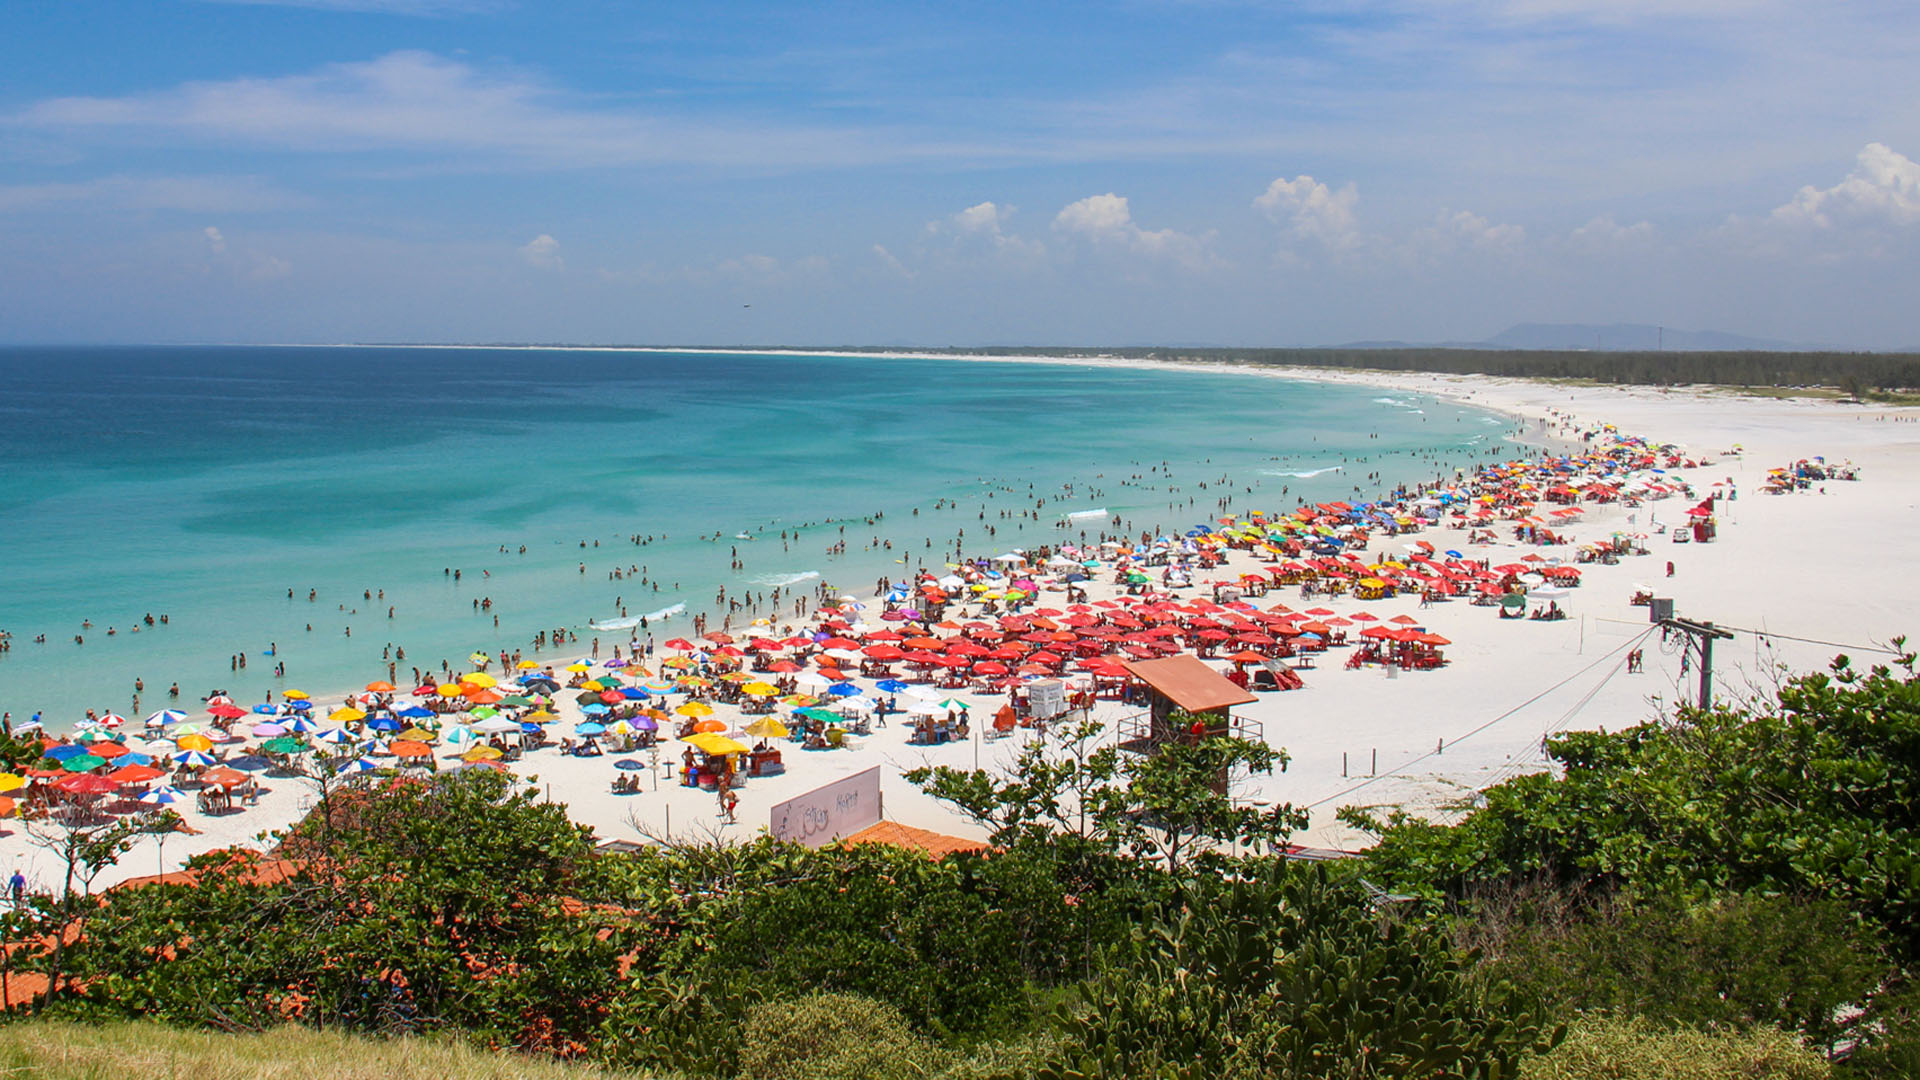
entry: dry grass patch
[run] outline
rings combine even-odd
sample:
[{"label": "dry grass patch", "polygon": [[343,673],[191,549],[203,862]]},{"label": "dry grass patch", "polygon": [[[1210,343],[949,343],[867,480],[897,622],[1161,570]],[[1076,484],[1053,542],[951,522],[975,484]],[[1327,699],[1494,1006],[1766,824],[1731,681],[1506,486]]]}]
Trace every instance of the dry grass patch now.
[{"label": "dry grass patch", "polygon": [[524,1080],[638,1080],[639,1074],[610,1072],[589,1066],[567,1064],[515,1054],[487,1052],[449,1039],[367,1039],[291,1026],[260,1034],[235,1035],[175,1029],[152,1023],[81,1024],[32,1022],[0,1026],[0,1080]]}]

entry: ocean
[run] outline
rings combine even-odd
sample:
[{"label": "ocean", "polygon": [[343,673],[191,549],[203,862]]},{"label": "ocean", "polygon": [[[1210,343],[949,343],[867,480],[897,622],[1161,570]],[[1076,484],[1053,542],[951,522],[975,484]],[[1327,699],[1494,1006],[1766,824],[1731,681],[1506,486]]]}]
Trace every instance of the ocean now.
[{"label": "ocean", "polygon": [[0,628],[13,636],[0,661],[0,707],[20,718],[38,710],[59,730],[93,709],[131,714],[136,679],[142,714],[167,705],[172,682],[190,710],[213,688],[255,703],[270,689],[341,693],[386,675],[385,648],[405,647],[399,673],[528,646],[538,629],[571,628],[586,647],[590,621],[645,616],[660,640],[690,631],[690,613],[717,610],[717,592],[804,594],[824,581],[864,599],[877,579],[944,562],[962,529],[969,558],[1114,531],[1188,527],[1217,518],[1223,497],[1239,512],[1374,493],[1386,482],[1424,480],[1507,448],[1508,419],[1426,397],[1219,372],[864,356],[548,349],[326,347],[24,347],[0,349]]}]

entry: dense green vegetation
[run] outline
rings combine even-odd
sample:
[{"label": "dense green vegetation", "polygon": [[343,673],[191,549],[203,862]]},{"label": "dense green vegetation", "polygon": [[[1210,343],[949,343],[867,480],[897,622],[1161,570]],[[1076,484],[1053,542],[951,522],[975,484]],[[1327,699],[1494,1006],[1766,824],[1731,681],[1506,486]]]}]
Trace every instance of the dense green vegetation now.
[{"label": "dense green vegetation", "polygon": [[939,860],[880,846],[811,850],[772,843],[601,854],[563,812],[484,769],[389,785],[378,797],[333,797],[281,844],[282,860],[229,855],[199,860],[193,880],[49,902],[10,917],[11,970],[49,973],[56,989],[15,1013],[106,1023],[147,1016],[184,1029],[275,1032],[286,1025],[392,1037],[449,1039],[652,1075],[775,1078],[1463,1077],[1896,1077],[1920,1072],[1920,997],[1908,974],[1919,946],[1914,767],[1920,760],[1920,678],[1907,658],[1862,672],[1846,662],[1791,680],[1764,706],[1688,713],[1614,734],[1570,734],[1552,744],[1561,769],[1500,784],[1455,825],[1350,814],[1381,837],[1367,858],[1311,867],[1280,856],[1297,814],[1235,800],[1236,778],[1284,763],[1284,754],[1228,738],[1169,746],[1152,758],[1123,754],[1072,727],[1028,748],[1011,776],[928,769],[912,779],[992,829],[997,850]]},{"label": "dense green vegetation", "polygon": [[[984,347],[929,351],[968,355],[1034,355],[1076,357],[1110,357],[1234,364],[1487,375],[1518,378],[1582,380],[1599,383],[1660,386],[1703,384],[1746,387],[1829,387],[1864,396],[1920,388],[1920,354],[1795,351],[1609,351],[1420,347],[1350,348],[1130,348]],[[855,348],[845,352],[873,351]]]}]

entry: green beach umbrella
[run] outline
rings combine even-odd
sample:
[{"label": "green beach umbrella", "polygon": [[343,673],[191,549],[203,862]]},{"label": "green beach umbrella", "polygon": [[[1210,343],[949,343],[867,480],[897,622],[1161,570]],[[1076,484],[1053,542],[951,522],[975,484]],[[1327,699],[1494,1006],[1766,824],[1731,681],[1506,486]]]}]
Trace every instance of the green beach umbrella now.
[{"label": "green beach umbrella", "polygon": [[515,707],[525,707],[530,706],[535,703],[528,696],[515,694],[503,698],[500,704]]},{"label": "green beach umbrella", "polygon": [[311,748],[304,740],[291,736],[280,736],[261,744],[261,749],[269,753],[292,754],[305,752]]},{"label": "green beach umbrella", "polygon": [[68,758],[61,764],[66,771],[74,773],[84,773],[104,765],[107,763],[105,759],[91,754],[83,754]]}]

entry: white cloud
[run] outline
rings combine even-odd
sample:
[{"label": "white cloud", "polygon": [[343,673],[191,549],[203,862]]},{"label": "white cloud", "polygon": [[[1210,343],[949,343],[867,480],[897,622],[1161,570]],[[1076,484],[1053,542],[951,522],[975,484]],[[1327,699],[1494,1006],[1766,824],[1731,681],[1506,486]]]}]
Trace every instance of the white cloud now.
[{"label": "white cloud", "polygon": [[272,280],[288,276],[292,273],[293,268],[291,263],[278,257],[263,253],[254,253],[249,260],[245,273],[250,280],[259,281]]},{"label": "white cloud", "polygon": [[760,253],[750,253],[718,262],[710,271],[686,270],[681,273],[687,280],[700,281],[716,277],[757,285],[782,284],[825,277],[831,265],[824,256],[813,255],[787,260]]},{"label": "white cloud", "polygon": [[1356,185],[1351,181],[1337,191],[1303,173],[1290,181],[1283,178],[1273,180],[1265,192],[1254,200],[1254,206],[1275,223],[1289,225],[1296,236],[1313,239],[1335,250],[1352,248],[1361,241],[1356,229],[1355,209],[1359,198]]},{"label": "white cloud", "polygon": [[1057,214],[1052,226],[1057,231],[1083,237],[1098,245],[1124,248],[1173,261],[1190,270],[1217,264],[1218,260],[1207,250],[1206,241],[1211,237],[1196,237],[1171,229],[1145,230],[1132,220],[1128,199],[1111,193],[1084,198],[1068,205]]},{"label": "white cloud", "polygon": [[225,237],[217,227],[209,226],[203,230],[211,251],[218,255],[226,252],[227,248]]},{"label": "white cloud", "polygon": [[1055,218],[1054,227],[1064,231],[1081,233],[1097,238],[1118,236],[1125,237],[1139,229],[1132,223],[1128,199],[1111,193],[1083,198],[1062,209]]},{"label": "white cloud", "polygon": [[564,264],[560,254],[560,244],[553,236],[542,233],[517,250],[530,265],[543,270],[561,270]]},{"label": "white cloud", "polygon": [[496,0],[207,0],[211,2],[245,6],[294,7],[330,11],[436,17],[478,13],[494,10],[503,5]]},{"label": "white cloud", "polygon": [[1894,224],[1902,226],[1920,223],[1920,165],[1885,145],[1874,141],[1860,151],[1855,169],[1839,184],[1823,189],[1810,185],[1802,187],[1792,201],[1775,209],[1770,216],[1777,223],[1825,228],[1848,225]]},{"label": "white cloud", "polygon": [[1576,250],[1593,254],[1604,254],[1645,249],[1654,242],[1657,232],[1652,224],[1644,220],[1628,226],[1622,226],[1611,217],[1602,215],[1571,231],[1567,236],[1568,245]]},{"label": "white cloud", "polygon": [[65,205],[137,211],[181,211],[197,213],[251,213],[310,206],[312,199],[279,189],[260,178],[248,176],[153,176],[145,177],[111,176],[85,181],[0,186],[0,213]]},{"label": "white cloud", "polygon": [[185,83],[168,90],[117,97],[69,97],[43,100],[0,120],[0,126],[55,133],[70,140],[92,133],[128,142],[186,138],[324,153],[364,154],[384,150],[422,157],[460,155],[475,168],[564,168],[644,163],[840,166],[980,154],[982,148],[916,140],[897,131],[866,132],[729,122],[708,117],[683,119],[660,113],[580,106],[568,94],[515,70],[487,69],[420,51],[396,51],[368,61],[330,64],[304,74]]},{"label": "white cloud", "polygon": [[928,222],[925,231],[929,238],[947,238],[950,244],[945,254],[960,258],[985,254],[997,258],[1030,264],[1046,255],[1045,244],[1007,231],[1017,208],[1007,204],[983,201],[943,218]]},{"label": "white cloud", "polygon": [[910,270],[884,246],[876,243],[872,247],[872,252],[886,270],[897,277],[910,278],[916,276],[914,272]]},{"label": "white cloud", "polygon": [[1525,242],[1524,227],[1511,224],[1491,224],[1486,218],[1468,211],[1450,212],[1443,209],[1432,227],[1423,231],[1418,240],[1426,246],[1444,251],[1467,249],[1499,254],[1516,254]]},{"label": "white cloud", "polygon": [[1003,235],[1003,223],[1011,217],[1014,207],[998,205],[990,201],[984,201],[952,215],[950,219],[957,230],[964,233],[987,234],[997,237]]}]

